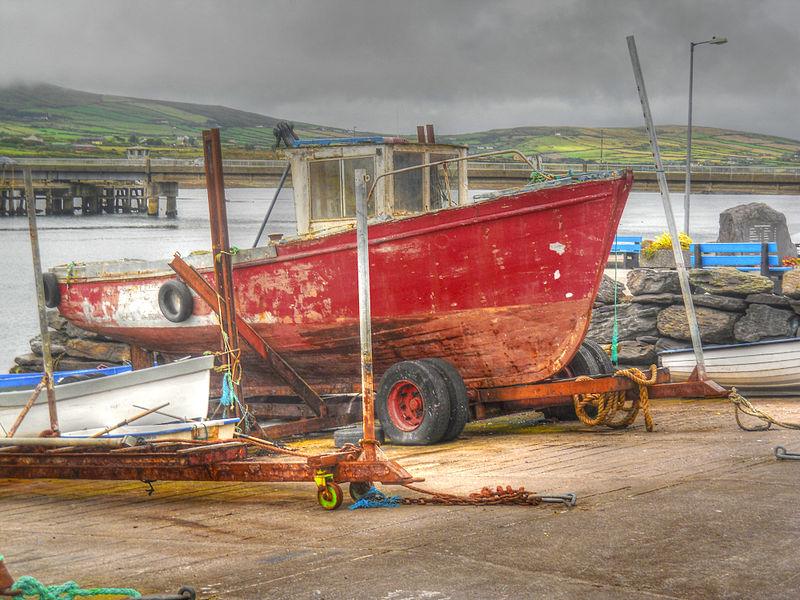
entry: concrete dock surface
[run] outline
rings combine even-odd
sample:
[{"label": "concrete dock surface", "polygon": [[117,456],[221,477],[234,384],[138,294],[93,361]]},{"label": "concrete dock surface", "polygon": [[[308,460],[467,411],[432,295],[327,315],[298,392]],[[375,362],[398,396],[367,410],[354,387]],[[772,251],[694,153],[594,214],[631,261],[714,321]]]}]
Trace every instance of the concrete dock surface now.
[{"label": "concrete dock surface", "polygon": [[[314,484],[155,483],[155,493],[149,497],[142,482],[0,480],[0,551],[13,578],[28,574],[49,585],[74,580],[82,587],[133,587],[143,594],[174,593],[183,585],[192,585],[203,599],[413,599],[620,598],[643,599],[670,598],[800,598],[800,512],[800,461],[776,461],[775,446],[800,453],[800,431],[775,428],[747,433],[736,426],[732,406],[725,400],[651,401],[656,431],[646,432],[641,416],[629,430],[590,429],[577,422],[537,425],[528,413],[472,424],[455,443],[419,448],[383,446],[388,456],[427,481],[419,486],[462,495],[499,484],[545,493],[577,492],[577,506],[408,506],[350,511],[348,498],[338,511],[325,511],[316,504]],[[755,405],[783,421],[800,422],[798,399],[751,399]],[[306,451],[329,451],[334,447],[330,436],[298,444]],[[418,496],[405,488],[384,486],[385,493]]]}]

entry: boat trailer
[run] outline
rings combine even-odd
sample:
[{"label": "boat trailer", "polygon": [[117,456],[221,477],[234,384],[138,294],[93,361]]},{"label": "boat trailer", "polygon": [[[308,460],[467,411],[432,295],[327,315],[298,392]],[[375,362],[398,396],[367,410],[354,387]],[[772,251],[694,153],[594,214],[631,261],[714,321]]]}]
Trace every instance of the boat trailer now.
[{"label": "boat trailer", "polygon": [[[325,509],[338,509],[344,497],[339,483],[350,482],[350,495],[355,499],[367,492],[373,483],[405,485],[425,480],[414,477],[395,462],[387,459],[375,438],[374,402],[367,249],[365,176],[356,181],[362,372],[361,416],[364,435],[358,446],[350,444],[332,453],[309,456],[261,439],[238,433],[238,439],[212,442],[168,440],[148,442],[139,440],[98,438],[88,439],[50,437],[28,438],[0,438],[0,478],[32,479],[36,478],[157,481],[315,482],[318,502]],[[219,314],[223,331],[221,355],[230,370],[240,349],[231,347],[227,341],[242,338],[277,372],[313,413],[311,417],[261,432],[276,437],[328,428],[354,421],[353,415],[331,415],[322,399],[235,311],[227,232],[219,130],[203,131],[212,229],[212,246],[215,257],[216,290],[177,255],[171,266],[193,290]],[[584,377],[502,387],[470,386],[469,395],[477,419],[486,418],[488,406],[508,413],[547,406],[572,405],[574,395],[618,393],[620,398],[636,399],[642,395],[642,384],[622,375],[592,378]],[[652,379],[645,387],[647,398],[690,397],[724,397],[730,392],[697,374],[687,383],[670,383],[667,369],[653,370]]]}]

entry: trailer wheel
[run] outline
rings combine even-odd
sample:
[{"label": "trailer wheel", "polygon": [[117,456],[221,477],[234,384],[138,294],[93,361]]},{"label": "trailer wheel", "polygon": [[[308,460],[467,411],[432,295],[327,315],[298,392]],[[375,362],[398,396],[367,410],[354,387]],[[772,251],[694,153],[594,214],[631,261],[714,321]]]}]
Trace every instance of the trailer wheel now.
[{"label": "trailer wheel", "polygon": [[193,310],[193,297],[187,285],[181,281],[177,280],[171,280],[164,283],[159,289],[158,298],[159,306],[162,313],[169,321],[176,322],[181,322],[186,320],[191,314]]},{"label": "trailer wheel", "polygon": [[317,500],[321,507],[327,510],[334,510],[341,506],[343,499],[343,492],[340,486],[336,483],[332,481],[328,481],[323,488],[317,490]]},{"label": "trailer wheel", "polygon": [[463,430],[470,417],[467,391],[463,379],[457,369],[450,363],[440,358],[424,358],[419,361],[436,369],[446,382],[450,404],[450,420],[441,441],[446,442],[454,440]]},{"label": "trailer wheel", "polygon": [[[566,368],[557,375],[564,377],[596,376],[613,374],[614,368],[608,356],[599,345],[590,340],[584,340],[577,352]],[[578,420],[574,405],[553,407],[546,409],[546,415],[562,420]]]},{"label": "trailer wheel", "polygon": [[349,493],[353,501],[357,502],[358,501],[369,492],[372,487],[372,483],[368,481],[362,482],[355,481],[349,483]]},{"label": "trailer wheel", "polygon": [[435,444],[441,440],[450,423],[450,401],[446,382],[440,372],[420,361],[403,361],[393,365],[382,375],[376,396],[375,409],[385,433],[393,443],[401,445],[424,445]]}]

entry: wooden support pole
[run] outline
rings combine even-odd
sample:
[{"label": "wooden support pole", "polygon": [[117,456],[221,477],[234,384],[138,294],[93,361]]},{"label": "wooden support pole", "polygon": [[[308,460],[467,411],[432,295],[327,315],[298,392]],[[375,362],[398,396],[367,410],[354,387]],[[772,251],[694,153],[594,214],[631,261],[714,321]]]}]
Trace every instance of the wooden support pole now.
[{"label": "wooden support pole", "polygon": [[42,341],[42,350],[47,392],[51,431],[58,435],[59,430],[56,406],[55,391],[53,385],[53,367],[50,346],[49,328],[47,323],[45,299],[38,239],[38,231],[36,221],[34,192],[33,188],[31,168],[27,166],[24,170],[24,182],[27,199],[27,210],[35,285],[40,329]]},{"label": "wooden support pole", "polygon": [[[219,316],[225,339],[222,340],[222,349],[226,366],[233,371],[240,355],[240,346],[237,328],[234,287],[232,271],[232,258],[228,232],[220,134],[219,128],[203,131],[204,152],[212,246],[212,252],[217,293],[225,301],[221,303]],[[241,382],[234,376],[234,393],[243,401]],[[238,407],[234,407],[237,416],[241,416]]]}]

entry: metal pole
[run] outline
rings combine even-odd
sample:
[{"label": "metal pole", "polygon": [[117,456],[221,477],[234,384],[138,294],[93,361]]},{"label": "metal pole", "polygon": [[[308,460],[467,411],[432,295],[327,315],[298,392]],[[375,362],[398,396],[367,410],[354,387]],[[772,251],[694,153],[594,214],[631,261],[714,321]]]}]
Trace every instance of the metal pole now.
[{"label": "metal pole", "polygon": [[702,380],[706,379],[704,359],[699,330],[688,277],[670,200],[666,177],[663,169],[657,137],[650,110],[649,103],[635,43],[634,36],[627,36],[627,42],[650,142],[651,150],[653,154],[660,191],[665,214],[667,221],[688,323],[697,366],[697,377]]},{"label": "metal pole", "polygon": [[364,445],[364,455],[367,460],[376,460],[375,437],[372,341],[371,322],[370,293],[368,242],[366,188],[367,174],[365,169],[355,169],[356,222],[358,275],[361,356],[362,388],[363,439],[367,441]]},{"label": "metal pole", "polygon": [[280,179],[279,184],[257,235],[252,247],[257,247],[258,243],[278,198],[280,192],[290,171],[291,163],[287,163]]},{"label": "metal pole", "polygon": [[691,158],[692,136],[692,106],[693,84],[693,57],[694,49],[696,44],[692,42],[690,45],[690,61],[689,84],[688,113],[687,138],[686,172],[685,179],[684,214],[684,225],[683,230],[688,236],[689,232],[690,206],[691,184]]}]

